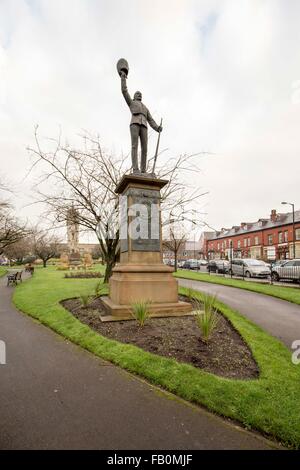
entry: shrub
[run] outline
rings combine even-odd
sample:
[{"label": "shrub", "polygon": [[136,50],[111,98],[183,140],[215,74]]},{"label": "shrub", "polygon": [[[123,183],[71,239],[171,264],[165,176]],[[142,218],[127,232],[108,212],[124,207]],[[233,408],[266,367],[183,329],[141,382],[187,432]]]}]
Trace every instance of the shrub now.
[{"label": "shrub", "polygon": [[[208,342],[212,335],[214,331],[217,327],[219,322],[219,318],[215,304],[217,300],[216,296],[211,296],[207,294],[203,294],[202,299],[202,303],[198,302],[199,307],[196,312],[196,322],[198,326],[201,331],[204,342]],[[202,305],[203,311],[199,311]]]},{"label": "shrub", "polygon": [[36,259],[36,256],[32,255],[28,256],[27,256],[23,259],[23,263],[25,264],[29,264],[33,263]]},{"label": "shrub", "polygon": [[101,278],[103,278],[103,275],[99,272],[71,272],[65,274],[65,278],[72,279],[78,278],[79,279]]},{"label": "shrub", "polygon": [[142,327],[143,327],[150,314],[149,308],[150,302],[148,301],[139,301],[132,303],[132,313],[133,317],[137,320],[141,328]]},{"label": "shrub", "polygon": [[91,295],[87,294],[80,294],[80,298],[81,302],[83,308],[87,308],[91,301],[92,301],[93,297]]}]

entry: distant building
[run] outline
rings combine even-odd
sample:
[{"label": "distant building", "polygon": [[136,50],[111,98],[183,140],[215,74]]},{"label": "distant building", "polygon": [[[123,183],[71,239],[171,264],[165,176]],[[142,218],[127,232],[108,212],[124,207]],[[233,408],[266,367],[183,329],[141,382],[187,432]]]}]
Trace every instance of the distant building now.
[{"label": "distant building", "polygon": [[192,259],[199,259],[202,257],[202,253],[200,240],[189,240],[184,243],[184,244],[181,251],[179,259],[183,260]]},{"label": "distant building", "polygon": [[[270,258],[270,254],[275,255],[276,259],[286,259],[293,258],[293,236],[292,213],[277,213],[276,210],[272,210],[269,218],[264,219],[260,219],[256,222],[244,222],[229,229],[223,229],[215,233],[211,239],[207,239],[205,251],[207,258],[214,259],[220,258],[223,259],[232,257],[239,258],[253,258],[266,260]],[[295,252],[296,258],[300,258],[300,210],[295,211]]]},{"label": "distant building", "polygon": [[[210,231],[206,231],[201,233],[199,240],[188,240],[183,243],[178,253],[178,260],[199,259],[206,259],[206,254],[207,240],[210,240],[214,236],[215,232]],[[163,255],[165,259],[174,259],[174,253],[164,247],[163,251]]]},{"label": "distant building", "polygon": [[68,210],[66,222],[67,232],[67,243],[63,243],[59,244],[59,251],[62,252],[68,253],[68,255],[76,254],[82,256],[86,253],[92,254],[100,251],[100,247],[99,243],[79,243],[79,227],[78,214],[75,208],[73,206]]},{"label": "distant building", "polygon": [[205,231],[201,233],[199,241],[199,251],[201,259],[207,259],[207,246],[208,240],[210,240],[214,237],[215,233],[216,232],[210,231]]}]

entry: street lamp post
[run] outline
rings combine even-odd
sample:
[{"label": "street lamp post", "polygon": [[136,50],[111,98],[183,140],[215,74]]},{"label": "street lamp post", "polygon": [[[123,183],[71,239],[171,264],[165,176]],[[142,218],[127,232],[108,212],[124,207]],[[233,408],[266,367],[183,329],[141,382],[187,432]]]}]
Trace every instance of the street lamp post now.
[{"label": "street lamp post", "polygon": [[[195,220],[194,221],[194,217],[193,219],[186,219],[188,220],[193,224],[195,228],[194,235],[194,259],[196,259],[196,236],[197,224]],[[198,214],[205,214],[207,213],[198,212],[197,210],[193,209],[191,211],[194,215],[194,216]],[[200,254],[199,252],[198,255]]]},{"label": "street lamp post", "polygon": [[233,250],[233,242],[234,241],[230,240],[230,275],[232,279],[232,266]]},{"label": "street lamp post", "polygon": [[292,218],[293,242],[293,258],[294,260],[296,256],[295,255],[295,214],[294,203],[290,203],[285,201],[280,203],[284,205],[288,205],[292,206]]},{"label": "street lamp post", "polygon": [[[195,242],[196,234],[194,230],[193,250],[194,252],[194,261],[196,258],[196,249]],[[191,223],[196,227],[197,225],[195,221],[193,220],[191,220]],[[195,229],[196,231],[196,228]]]},{"label": "street lamp post", "polygon": [[[196,248],[195,244],[196,238],[196,232],[197,224],[195,220],[194,219],[192,220],[191,221],[195,228],[194,235],[194,244],[193,242],[194,248],[193,246],[194,250],[194,261],[196,258]],[[197,214],[197,212],[194,208],[192,211],[193,214]]]}]

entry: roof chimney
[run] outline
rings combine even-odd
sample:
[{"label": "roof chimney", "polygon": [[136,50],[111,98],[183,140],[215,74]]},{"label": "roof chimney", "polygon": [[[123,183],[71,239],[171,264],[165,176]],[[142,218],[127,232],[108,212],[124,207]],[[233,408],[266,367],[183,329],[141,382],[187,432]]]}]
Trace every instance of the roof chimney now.
[{"label": "roof chimney", "polygon": [[277,214],[276,209],[272,209],[274,210],[271,210],[270,220],[273,222],[276,222],[277,218]]}]

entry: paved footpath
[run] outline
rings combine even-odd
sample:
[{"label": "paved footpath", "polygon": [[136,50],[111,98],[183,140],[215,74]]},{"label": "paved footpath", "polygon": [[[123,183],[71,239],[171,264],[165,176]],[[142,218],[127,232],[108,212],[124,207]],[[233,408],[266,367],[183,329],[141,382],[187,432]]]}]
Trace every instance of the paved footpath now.
[{"label": "paved footpath", "polygon": [[246,431],[200,408],[189,404],[152,386],[117,367],[96,357],[59,336],[52,331],[19,312],[11,304],[12,288],[7,288],[3,277],[0,281],[0,338],[6,342],[7,352],[7,365],[0,365],[0,449],[159,449],[266,449],[273,448],[274,444],[258,435]]},{"label": "paved footpath", "polygon": [[190,287],[197,290],[211,294],[216,294],[218,299],[244,315],[267,331],[272,335],[280,339],[284,344],[290,348],[294,340],[300,340],[300,306],[287,301],[266,295],[232,287],[216,284],[178,278],[179,285],[185,287]]}]

